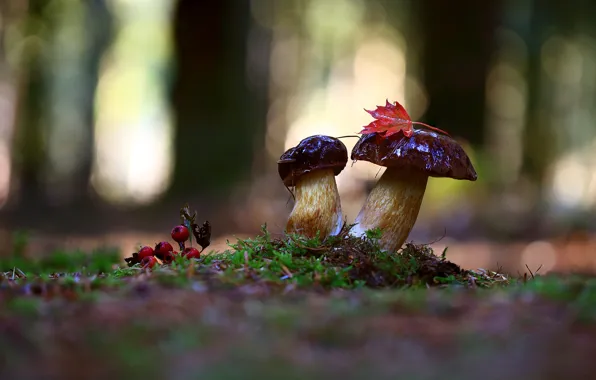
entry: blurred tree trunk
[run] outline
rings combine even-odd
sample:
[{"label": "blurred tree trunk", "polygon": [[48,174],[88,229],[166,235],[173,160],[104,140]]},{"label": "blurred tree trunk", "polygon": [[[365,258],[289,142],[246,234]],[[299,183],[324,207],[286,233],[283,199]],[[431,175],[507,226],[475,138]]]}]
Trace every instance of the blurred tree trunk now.
[{"label": "blurred tree trunk", "polygon": [[[25,37],[31,37],[23,42],[24,49],[19,70],[19,108],[16,116],[13,152],[13,178],[18,186],[11,195],[8,219],[13,228],[36,228],[57,227],[60,223],[67,225],[69,219],[76,219],[86,212],[82,207],[90,207],[89,181],[94,149],[94,97],[98,80],[100,60],[108,45],[111,37],[111,16],[105,0],[95,0],[78,3],[56,1],[51,4],[42,0],[31,0],[21,23]],[[56,164],[51,155],[51,150],[61,156],[61,161],[76,161],[68,163],[68,170],[57,171]],[[54,218],[57,222],[48,227],[47,219],[53,217],[52,211],[59,215]]]},{"label": "blurred tree trunk", "polygon": [[[45,169],[47,192],[53,204],[59,207],[88,207],[92,205],[89,182],[92,167],[94,147],[94,122],[95,96],[98,83],[101,58],[110,44],[112,35],[113,18],[105,0],[92,0],[79,3],[74,3],[69,0],[55,1],[50,18],[50,28],[52,35],[50,56],[46,73],[50,95],[48,106],[50,129],[47,140],[49,157],[48,164]],[[84,38],[76,38],[80,34]],[[65,146],[64,141],[69,141]]]},{"label": "blurred tree trunk", "polygon": [[[20,77],[19,106],[16,117],[15,136],[13,151],[14,166],[18,174],[18,192],[17,205],[31,206],[33,209],[45,204],[45,196],[41,183],[41,169],[46,156],[45,147],[43,141],[43,122],[46,87],[43,72],[44,52],[45,44],[42,39],[48,36],[36,36],[41,39],[36,43],[25,44],[22,59],[23,66]],[[26,36],[34,36],[39,32],[40,26],[44,26],[47,21],[43,12],[46,2],[42,0],[31,0],[29,4],[28,11],[23,22],[23,28]]]},{"label": "blurred tree trunk", "polygon": [[[587,121],[580,116],[593,114],[594,85],[594,66],[593,62],[595,29],[593,17],[596,7],[595,2],[585,0],[564,2],[553,0],[540,1],[534,0],[529,35],[529,81],[528,121],[524,136],[524,161],[523,172],[532,182],[536,189],[537,206],[535,212],[535,225],[544,224],[548,207],[558,204],[548,203],[552,189],[548,176],[553,164],[567,154],[578,153],[587,148],[595,136],[593,122]],[[559,234],[566,229],[582,228],[593,229],[589,212],[578,203],[564,211],[565,219],[559,214],[556,223]],[[568,186],[588,186],[589,179],[584,178],[580,183]],[[577,77],[568,80],[570,74]]]},{"label": "blurred tree trunk", "polygon": [[83,153],[78,158],[80,162],[75,171],[71,173],[68,183],[71,190],[72,202],[74,207],[78,202],[89,206],[91,202],[89,182],[93,163],[95,139],[95,99],[97,86],[99,82],[100,66],[104,54],[110,46],[114,31],[114,17],[109,8],[106,0],[88,0],[84,3],[84,11],[83,28],[87,30],[84,49],[81,62],[85,83],[79,95],[82,99],[80,103],[83,123],[80,127],[86,129],[85,138],[80,141],[81,147],[77,150]]},{"label": "blurred tree trunk", "polygon": [[480,1],[466,0],[455,2],[431,0],[420,1],[421,29],[424,36],[424,48],[422,53],[424,80],[430,103],[424,118],[427,123],[449,131],[452,135],[465,137],[473,144],[478,146],[482,145],[484,137],[485,81],[491,53],[494,47],[493,35],[498,23],[499,0]]},{"label": "blurred tree trunk", "polygon": [[[0,116],[0,154],[0,160],[7,159],[3,156],[10,153],[14,123],[13,119],[16,105],[16,86],[17,82],[14,78],[14,73],[8,59],[9,52],[6,43],[6,33],[9,28],[14,26],[15,20],[20,16],[20,12],[16,9],[14,2],[8,1],[0,1],[0,14],[2,17],[2,22],[0,22]],[[0,240],[4,243],[0,245],[0,257],[5,257],[12,254],[13,238],[9,231],[4,230],[0,232]],[[9,189],[4,188],[0,188],[0,205],[4,205],[7,199]],[[5,172],[0,172],[0,182],[5,181],[10,174]],[[4,170],[3,166],[0,170]]]},{"label": "blurred tree trunk", "polygon": [[[247,69],[250,57],[249,42],[257,40],[250,49],[258,49],[259,56],[268,58],[268,43],[266,35],[257,33],[251,26],[250,2],[246,1],[224,0],[180,0],[175,11],[174,27],[176,75],[173,86],[173,103],[176,115],[175,154],[175,165],[170,197],[186,197],[192,195],[223,195],[241,180],[249,178],[255,149],[259,149],[263,140],[267,100],[266,93],[267,89],[266,78],[254,78]],[[251,88],[251,82],[261,84]]]},{"label": "blurred tree trunk", "polygon": [[545,121],[541,109],[545,98],[541,59],[541,49],[546,37],[545,27],[552,22],[553,11],[552,4],[542,4],[537,6],[534,2],[532,9],[529,34],[525,36],[528,42],[528,121],[524,130],[524,155],[522,169],[522,173],[530,179],[532,183],[540,187],[543,181],[547,167],[554,157],[556,140],[548,138],[550,127]]},{"label": "blurred tree trunk", "polygon": [[[542,189],[548,168],[559,154],[567,152],[563,147],[572,145],[567,130],[572,127],[567,123],[564,127],[557,121],[566,119],[568,114],[574,110],[568,108],[566,104],[557,99],[560,92],[572,90],[579,91],[575,88],[570,89],[555,78],[545,75],[541,53],[544,44],[549,37],[556,35],[560,37],[567,38],[576,33],[586,32],[584,28],[589,28],[593,25],[592,14],[587,2],[561,2],[554,0],[539,2],[535,0],[533,4],[530,32],[527,38],[529,42],[529,65],[528,84],[529,90],[528,109],[529,119],[524,135],[524,174],[528,176]],[[564,59],[564,51],[560,51],[555,59]],[[580,145],[586,143],[589,139],[580,140]]]}]

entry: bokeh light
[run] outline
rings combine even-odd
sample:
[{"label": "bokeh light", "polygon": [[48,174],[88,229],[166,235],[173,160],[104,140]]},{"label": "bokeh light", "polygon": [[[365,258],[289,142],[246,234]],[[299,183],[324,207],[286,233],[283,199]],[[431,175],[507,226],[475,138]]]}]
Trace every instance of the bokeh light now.
[{"label": "bokeh light", "polygon": [[170,180],[172,165],[172,130],[171,119],[162,72],[167,69],[170,58],[171,37],[167,27],[174,2],[170,0],[162,0],[149,3],[141,0],[120,0],[112,2],[121,15],[120,29],[112,50],[106,57],[97,91],[96,112],[96,158],[92,180],[94,186],[100,195],[111,201],[122,204],[141,204],[151,202],[166,190]]}]

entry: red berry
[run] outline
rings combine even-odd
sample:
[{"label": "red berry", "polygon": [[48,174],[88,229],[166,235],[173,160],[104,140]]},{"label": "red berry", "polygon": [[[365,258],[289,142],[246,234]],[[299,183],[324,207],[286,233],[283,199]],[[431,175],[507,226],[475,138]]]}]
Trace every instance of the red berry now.
[{"label": "red berry", "polygon": [[197,249],[193,247],[189,247],[185,248],[182,254],[182,256],[190,259],[191,258],[200,258],[200,251]]},{"label": "red berry", "polygon": [[141,260],[141,264],[143,268],[153,268],[157,263],[157,259],[153,256],[146,256]]},{"label": "red berry", "polygon": [[155,256],[156,256],[162,260],[163,260],[166,255],[173,251],[173,248],[171,244],[165,241],[162,241],[155,246]]},{"label": "red berry", "polygon": [[189,239],[189,231],[187,227],[183,225],[179,225],[175,227],[174,227],[171,232],[171,236],[173,240],[179,243],[184,242]]},{"label": "red berry", "polygon": [[170,252],[168,252],[168,253],[164,255],[163,261],[165,264],[169,264],[173,262],[175,258],[178,254],[178,252],[174,251]]},{"label": "red berry", "polygon": [[154,255],[154,251],[151,247],[147,246],[143,246],[138,252],[138,256],[139,260],[141,260],[145,257]]}]

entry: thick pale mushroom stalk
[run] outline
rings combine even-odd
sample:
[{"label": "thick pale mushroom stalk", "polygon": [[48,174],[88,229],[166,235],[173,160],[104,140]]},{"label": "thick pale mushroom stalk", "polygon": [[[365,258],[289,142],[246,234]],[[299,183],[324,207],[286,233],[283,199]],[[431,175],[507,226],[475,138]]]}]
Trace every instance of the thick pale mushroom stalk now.
[{"label": "thick pale mushroom stalk", "polygon": [[336,235],[340,232],[343,220],[340,199],[335,179],[335,175],[332,169],[326,169],[313,172],[303,175],[298,179],[294,189],[295,197],[295,204],[287,222],[286,231],[290,233],[297,233],[310,238],[314,238],[318,232],[321,239],[331,235]]},{"label": "thick pale mushroom stalk", "polygon": [[403,245],[411,231],[417,219],[428,181],[428,175],[414,171],[406,171],[394,168],[388,168],[372,190],[356,219],[355,224],[350,231],[351,235],[361,236],[369,229],[380,228],[382,232],[380,243],[382,249],[388,251],[395,251]]},{"label": "thick pale mushroom stalk", "polygon": [[311,238],[318,236],[322,240],[331,235],[337,235],[342,227],[342,214],[340,200],[335,178],[345,167],[348,159],[347,148],[338,138],[322,135],[314,135],[304,139],[296,146],[289,149],[283,153],[278,161],[278,173],[286,188],[294,187],[295,203],[286,226],[286,232],[299,234]]}]

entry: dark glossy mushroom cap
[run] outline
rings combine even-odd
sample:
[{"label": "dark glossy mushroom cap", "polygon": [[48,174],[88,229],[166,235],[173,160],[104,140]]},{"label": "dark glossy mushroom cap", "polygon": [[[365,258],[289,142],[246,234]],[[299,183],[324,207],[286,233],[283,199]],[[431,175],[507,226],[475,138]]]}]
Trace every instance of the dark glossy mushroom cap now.
[{"label": "dark glossy mushroom cap", "polygon": [[337,175],[343,170],[347,163],[348,155],[346,146],[338,139],[333,137],[322,135],[314,135],[304,139],[295,147],[288,149],[280,158],[278,162],[278,172],[285,185],[289,187],[295,185],[297,179],[301,176],[307,173],[322,169],[333,169],[335,175]]},{"label": "dark glossy mushroom cap", "polygon": [[477,178],[477,174],[468,156],[463,149],[453,138],[437,132],[420,129],[416,129],[411,137],[406,137],[401,133],[395,134],[387,138],[375,133],[363,135],[353,149],[351,155],[351,160],[364,160],[382,166],[422,171],[431,177],[447,177],[455,179],[475,181]]}]

